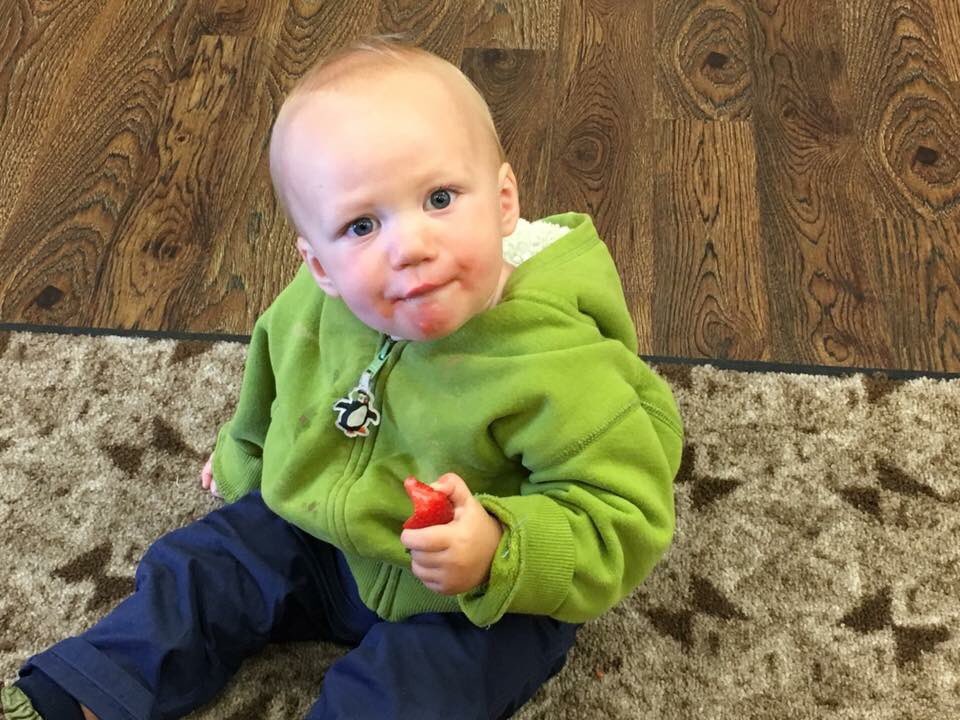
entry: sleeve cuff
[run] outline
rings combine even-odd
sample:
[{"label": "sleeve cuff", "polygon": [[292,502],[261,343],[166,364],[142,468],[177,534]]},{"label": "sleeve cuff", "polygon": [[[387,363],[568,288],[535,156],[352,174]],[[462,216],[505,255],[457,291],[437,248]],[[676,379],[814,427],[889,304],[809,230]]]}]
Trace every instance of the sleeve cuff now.
[{"label": "sleeve cuff", "polygon": [[259,487],[262,473],[262,458],[252,456],[241,449],[237,441],[230,437],[229,432],[230,423],[226,423],[220,430],[214,452],[213,473],[219,494],[228,502],[234,502],[246,494]]},{"label": "sleeve cuff", "polygon": [[457,596],[461,609],[474,624],[483,627],[496,623],[506,612],[550,615],[559,608],[569,592],[574,570],[574,547],[571,528],[561,507],[551,499],[541,495],[501,497],[478,495],[477,500],[503,523],[504,533],[493,560],[488,584]]}]

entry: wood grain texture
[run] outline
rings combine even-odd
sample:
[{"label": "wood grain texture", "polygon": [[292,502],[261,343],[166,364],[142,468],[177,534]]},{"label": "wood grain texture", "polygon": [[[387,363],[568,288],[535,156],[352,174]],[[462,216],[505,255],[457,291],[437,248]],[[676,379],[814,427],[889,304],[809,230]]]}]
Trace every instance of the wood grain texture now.
[{"label": "wood grain texture", "polygon": [[475,9],[466,12],[464,46],[470,48],[484,48],[546,50],[556,50],[559,43],[559,33],[561,0],[475,0]]},{"label": "wood grain texture", "polygon": [[521,216],[526,217],[542,217],[550,213],[545,201],[550,191],[549,158],[551,117],[542,110],[554,104],[554,85],[549,80],[549,70],[546,52],[536,50],[511,50],[466,48],[463,55],[462,69],[483,94],[489,105],[501,139],[501,143],[515,173],[520,191]]},{"label": "wood grain texture", "polygon": [[950,79],[953,85],[953,98],[957,98],[958,83],[960,83],[960,4],[953,0],[931,0],[931,8],[934,20],[934,27],[937,33],[937,44]]},{"label": "wood grain texture", "polygon": [[610,246],[622,278],[625,294],[636,324],[641,348],[653,347],[650,305],[653,282],[652,202],[651,111],[653,95],[651,74],[639,69],[652,67],[652,5],[648,3],[625,3],[612,1],[572,0],[563,6],[559,47],[555,57],[556,102],[553,108],[552,155],[550,168],[552,213],[574,209],[591,214],[599,233]]},{"label": "wood grain texture", "polygon": [[368,32],[398,32],[459,65],[487,98],[520,182],[522,212],[527,219],[570,210],[589,212],[616,259],[643,353],[814,364],[960,371],[957,353],[960,196],[960,3],[950,0],[364,0],[352,3],[311,0],[7,0],[0,4],[0,322],[149,330],[244,333],[298,269],[294,234],[273,194],[266,160],[270,127],[286,93],[321,54]]},{"label": "wood grain texture", "polygon": [[[41,92],[31,91],[31,68],[43,66],[27,56],[21,61],[27,68],[25,89],[13,101],[18,111],[3,137],[34,136],[21,126],[39,118],[42,128],[24,163],[23,183],[14,182],[13,197],[0,197],[0,207],[13,209],[3,230],[5,256],[10,258],[12,267],[0,279],[0,314],[33,322],[90,325],[103,252],[109,238],[156,171],[154,151],[165,85],[178,73],[180,59],[191,51],[183,46],[197,43],[200,34],[182,28],[189,27],[191,19],[159,2],[141,4],[144,12],[156,22],[145,24],[119,0],[102,7],[97,18],[83,16],[91,30],[82,32],[82,47],[75,52],[49,51],[57,70],[33,78]],[[63,91],[56,79],[63,76],[69,88],[66,95],[44,96]],[[57,38],[49,25],[41,38]]]},{"label": "wood grain texture", "polygon": [[[876,229],[882,251],[879,257],[881,273],[886,283],[885,292],[892,319],[892,341],[901,361],[905,366],[941,371],[956,371],[960,366],[960,242],[960,227],[956,220],[932,221],[915,217],[877,220]],[[904,307],[915,307],[917,311],[909,313],[897,312]]]},{"label": "wood grain texture", "polygon": [[313,64],[321,55],[365,33],[373,30],[379,14],[379,4],[375,2],[341,3],[321,2],[314,0],[292,0],[288,3],[276,2],[270,4],[280,10],[280,24],[276,29],[273,56],[269,59],[268,88],[277,109],[290,88]]},{"label": "wood grain texture", "polygon": [[258,2],[254,0],[197,0],[199,4],[198,18],[205,35],[262,38],[274,25],[264,17],[274,17],[280,8],[277,4]]},{"label": "wood grain texture", "polygon": [[10,109],[11,95],[11,85],[17,59],[23,55],[27,46],[35,42],[37,33],[36,20],[28,0],[10,0],[0,13],[0,128],[5,122]]},{"label": "wood grain texture", "polygon": [[692,117],[703,119],[729,118],[738,119],[749,117],[752,104],[753,67],[748,22],[748,11],[739,0],[677,0],[656,3],[655,30],[656,85],[655,116],[659,118]]},{"label": "wood grain texture", "polygon": [[957,302],[957,259],[960,255],[960,235],[957,224],[960,213],[960,101],[955,80],[955,49],[950,42],[958,33],[955,4],[938,0],[894,0],[882,3],[871,0],[854,0],[840,4],[849,74],[857,79],[851,104],[874,187],[877,220],[873,251],[869,254],[884,290],[897,366],[960,371],[955,330],[960,324]]},{"label": "wood grain texture", "polygon": [[28,2],[18,2],[5,9],[0,17],[0,26],[4,27],[3,64],[0,74],[3,94],[0,130],[0,173],[4,179],[0,186],[0,232],[5,239],[10,235],[10,219],[19,204],[39,202],[38,194],[31,192],[31,177],[39,154],[52,143],[58,145],[51,133],[61,120],[64,108],[63,97],[72,94],[88,55],[97,47],[100,34],[93,21],[103,12],[103,3],[66,3],[37,10]]},{"label": "wood grain texture", "polygon": [[380,33],[399,33],[424,48],[446,59],[455,65],[459,65],[466,31],[462,13],[462,5],[444,0],[381,0],[379,6],[380,10],[375,30]]},{"label": "wood grain texture", "polygon": [[[759,203],[755,185],[757,171],[752,126],[746,122],[707,123],[693,119],[657,121],[654,153],[658,159],[655,187],[656,282],[653,295],[653,321],[656,345],[667,355],[769,359],[773,354],[769,344],[769,325],[764,272],[766,264],[763,247],[755,241],[759,234]],[[671,333],[670,328],[687,327],[693,332]]]},{"label": "wood grain texture", "polygon": [[[889,349],[889,327],[878,297],[879,285],[875,269],[862,261],[869,248],[869,228],[876,211],[852,115],[850,82],[845,73],[838,18],[833,0],[818,0],[803,4],[764,0],[750,17],[754,64],[754,111],[752,117],[756,136],[762,236],[767,249],[767,273],[772,340],[777,360],[832,365],[888,367],[895,362]],[[815,27],[809,22],[811,15],[819,20]]]},{"label": "wood grain texture", "polygon": [[950,75],[943,59],[937,35],[952,35],[956,30],[937,33],[937,16],[925,0],[849,0],[839,4],[844,30],[845,48],[850,74],[857,79],[849,108],[856,112],[861,141],[867,149],[866,156],[885,211],[891,209],[905,216],[917,214],[929,219],[960,214],[960,104],[951,90]]},{"label": "wood grain texture", "polygon": [[203,284],[196,281],[202,276],[217,227],[234,224],[241,207],[228,198],[249,183],[256,160],[247,150],[261,142],[263,129],[247,111],[253,105],[255,84],[242,82],[258,64],[257,42],[249,38],[202,36],[191,71],[169,86],[162,106],[163,123],[157,149],[157,172],[115,232],[99,278],[94,324],[101,327],[188,326],[196,301],[203,297]]}]

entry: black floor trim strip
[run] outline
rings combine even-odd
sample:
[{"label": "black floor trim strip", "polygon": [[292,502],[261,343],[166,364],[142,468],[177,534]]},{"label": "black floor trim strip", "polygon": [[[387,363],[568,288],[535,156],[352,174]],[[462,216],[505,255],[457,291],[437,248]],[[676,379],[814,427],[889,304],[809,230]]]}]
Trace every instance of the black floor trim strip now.
[{"label": "black floor trim strip", "polygon": [[677,364],[697,366],[709,365],[715,368],[743,372],[772,372],[811,375],[844,376],[860,373],[867,375],[879,374],[894,380],[906,380],[918,378],[940,379],[949,380],[960,379],[960,373],[950,373],[931,371],[852,367],[808,365],[774,362],[671,357],[667,356],[641,355],[644,360],[653,364]]},{"label": "black floor trim strip", "polygon": [[39,325],[15,323],[0,323],[0,331],[21,332],[29,332],[47,334],[71,335],[111,336],[141,338],[156,340],[168,339],[207,342],[238,342],[248,344],[250,339],[250,335],[240,335],[220,333],[198,333],[166,331],[132,330]]},{"label": "black floor trim strip", "polygon": [[[746,372],[774,372],[813,375],[842,376],[860,373],[868,375],[880,374],[892,379],[904,380],[924,377],[949,380],[960,379],[960,373],[892,369],[809,365],[773,362],[676,357],[640,354],[645,361],[655,364],[675,364],[697,366],[709,365],[716,368]],[[114,336],[152,339],[168,339],[205,342],[230,342],[249,343],[250,336],[220,333],[199,333],[164,331],[132,330],[54,326],[14,323],[0,323],[0,331],[40,333],[66,335]]]}]

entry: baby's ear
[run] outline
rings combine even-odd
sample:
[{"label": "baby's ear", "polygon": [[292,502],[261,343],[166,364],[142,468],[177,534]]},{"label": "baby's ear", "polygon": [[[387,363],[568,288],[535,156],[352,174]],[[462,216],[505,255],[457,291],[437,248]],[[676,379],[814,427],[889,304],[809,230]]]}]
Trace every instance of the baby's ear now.
[{"label": "baby's ear", "polygon": [[307,267],[313,276],[316,283],[329,297],[338,297],[339,293],[330,277],[326,272],[316,255],[312,247],[304,237],[300,236],[297,239],[297,249]]},{"label": "baby's ear", "polygon": [[512,168],[509,163],[503,162],[500,168],[498,177],[499,189],[499,202],[501,225],[501,232],[504,237],[508,236],[514,232],[520,214],[519,201],[519,194],[516,177]]}]

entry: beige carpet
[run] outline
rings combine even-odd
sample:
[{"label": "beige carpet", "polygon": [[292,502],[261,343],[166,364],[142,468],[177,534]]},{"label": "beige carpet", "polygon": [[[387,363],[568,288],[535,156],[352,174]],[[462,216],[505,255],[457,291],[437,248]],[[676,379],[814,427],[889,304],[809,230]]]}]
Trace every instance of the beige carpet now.
[{"label": "beige carpet", "polygon": [[[687,426],[688,446],[677,488],[678,532],[673,549],[647,582],[615,611],[585,627],[566,667],[518,716],[537,719],[612,718],[960,718],[960,380],[893,382],[862,376],[839,378],[672,367],[661,368],[673,381]],[[130,590],[136,561],[152,539],[216,506],[199,488],[198,475],[220,423],[228,418],[236,398],[246,346],[232,343],[211,344],[12,333],[0,335],[0,600],[0,676],[10,679],[24,656],[85,627]],[[220,701],[191,717],[209,720],[300,718],[320,689],[324,667],[344,651],[332,645],[303,645],[277,647],[246,666]]]}]

